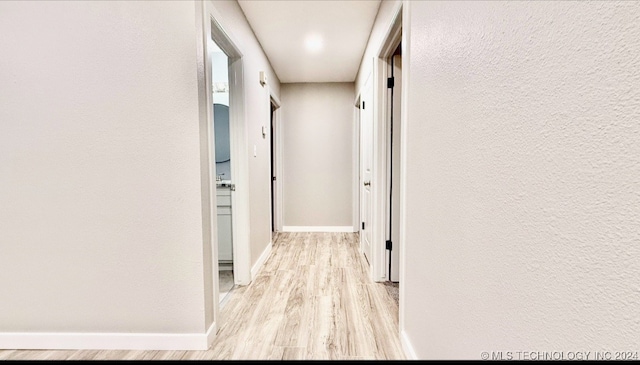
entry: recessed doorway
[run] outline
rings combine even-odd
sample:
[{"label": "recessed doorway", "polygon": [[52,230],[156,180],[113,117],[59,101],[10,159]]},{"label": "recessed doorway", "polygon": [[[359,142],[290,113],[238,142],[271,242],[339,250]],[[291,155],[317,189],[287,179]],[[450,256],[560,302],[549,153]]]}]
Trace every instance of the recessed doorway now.
[{"label": "recessed doorway", "polygon": [[272,242],[275,242],[275,233],[282,231],[282,164],[281,166],[282,156],[281,138],[282,128],[280,118],[280,102],[278,98],[270,92],[272,92],[269,88],[268,92],[269,98],[270,128],[269,126],[270,142],[270,192],[271,222],[270,222]]},{"label": "recessed doorway", "polygon": [[233,262],[233,209],[231,195],[234,189],[233,176],[231,165],[231,157],[229,123],[229,58],[215,42],[211,40],[211,45],[209,49],[212,69],[211,71],[212,85],[214,143],[215,150],[214,157],[215,157],[216,207],[217,220],[219,300],[221,303],[234,287]]}]

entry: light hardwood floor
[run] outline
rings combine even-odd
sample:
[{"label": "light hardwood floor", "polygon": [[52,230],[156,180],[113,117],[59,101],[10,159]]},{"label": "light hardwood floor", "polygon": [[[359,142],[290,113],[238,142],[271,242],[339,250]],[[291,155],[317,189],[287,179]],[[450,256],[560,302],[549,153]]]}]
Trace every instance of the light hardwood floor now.
[{"label": "light hardwood floor", "polygon": [[0,350],[0,360],[11,359],[37,360],[41,359],[62,360],[66,359],[109,360],[211,359],[220,360],[232,359],[243,360],[400,360],[405,359],[398,335],[398,307],[382,284],[373,282],[367,274],[368,265],[358,249],[358,235],[354,233],[277,233],[271,255],[251,285],[234,289],[221,312],[224,322],[208,351],[138,351],[86,350],[71,351],[49,350]]}]

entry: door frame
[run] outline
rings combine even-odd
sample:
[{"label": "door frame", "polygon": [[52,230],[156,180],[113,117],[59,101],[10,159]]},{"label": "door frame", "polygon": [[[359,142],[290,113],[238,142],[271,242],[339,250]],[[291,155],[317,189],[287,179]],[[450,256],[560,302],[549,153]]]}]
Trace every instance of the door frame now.
[{"label": "door frame", "polygon": [[[386,237],[392,241],[393,251],[400,252],[399,242],[399,209],[395,211],[394,207],[400,208],[400,190],[401,186],[400,165],[402,161],[399,153],[402,148],[402,116],[398,119],[393,119],[393,126],[392,119],[396,114],[396,106],[402,114],[402,77],[401,72],[398,75],[394,74],[395,85],[393,90],[395,90],[393,98],[387,98],[386,113],[386,131],[392,131],[393,135],[387,134],[386,148],[389,152],[385,170],[386,176],[386,183],[385,190],[387,203],[385,212],[386,218],[385,224],[387,229],[391,226],[391,232],[386,231]],[[399,256],[389,254],[389,252],[385,252],[386,262],[386,266],[388,269],[387,281],[393,281],[391,273],[397,270],[391,270],[393,264],[398,265],[396,269],[399,269],[399,260],[395,261]],[[388,74],[391,75],[395,65],[392,59],[403,56],[394,54],[387,59],[388,69]],[[396,93],[399,93],[400,102],[397,102]],[[399,270],[398,275],[395,282],[399,282]],[[390,92],[386,91],[389,97]],[[390,187],[394,188],[390,191]]]},{"label": "door frame", "polygon": [[[218,264],[217,205],[214,161],[215,145],[213,122],[213,91],[211,75],[212,62],[209,56],[212,41],[226,54],[229,60],[229,107],[230,111],[229,122],[232,181],[235,185],[235,191],[231,194],[232,210],[233,262],[234,284],[239,285],[248,285],[251,281],[251,277],[249,175],[249,160],[245,106],[244,63],[243,55],[236,42],[219,21],[222,17],[209,1],[196,3],[197,20],[202,22],[202,48],[198,47],[199,55],[198,66],[199,78],[201,164],[202,172],[201,182],[203,201],[202,207],[203,215],[203,231],[205,262],[205,295],[208,296],[206,284],[211,279],[213,283],[212,298],[205,298],[205,311],[208,311],[207,301],[212,300],[213,322],[219,328],[223,325],[220,314]],[[206,267],[210,255],[210,272]]]},{"label": "door frame", "polygon": [[[390,154],[391,144],[391,137],[390,132],[391,128],[392,108],[391,106],[394,102],[390,95],[386,80],[391,76],[393,66],[392,59],[397,48],[401,45],[402,35],[402,13],[400,9],[396,15],[391,30],[380,51],[378,60],[381,79],[383,84],[380,90],[380,104],[383,120],[381,124],[381,133],[384,139],[383,143],[384,154],[382,175],[384,176],[383,191],[380,192],[383,197],[384,204],[381,208],[384,219],[384,241],[390,237],[396,250],[400,249],[398,240],[394,240],[394,238],[388,236],[389,218],[389,212],[394,208],[389,202],[389,191],[392,180],[390,169],[392,163],[388,158]],[[391,258],[385,244],[382,248],[385,259],[385,280],[391,281],[389,270]],[[399,165],[394,165],[397,179],[400,180]],[[400,183],[393,184],[394,189],[401,189]],[[402,126],[402,119],[395,122],[396,125]],[[403,96],[401,87],[399,90],[401,101]],[[394,232],[399,230],[399,226],[393,226]],[[402,80],[402,75],[398,75],[398,79]],[[402,141],[400,141],[400,148],[402,148]],[[396,134],[395,137],[401,137]]]},{"label": "door frame", "polygon": [[[353,221],[353,232],[360,232],[361,222],[360,189],[361,185],[361,159],[362,157],[360,149],[361,117],[361,95],[359,91],[354,102],[355,107],[354,112],[353,139],[353,164],[352,168],[353,170],[352,185],[353,207],[352,217]],[[361,241],[358,242],[361,248]]]},{"label": "door frame", "polygon": [[[414,354],[405,333],[406,323],[406,303],[405,299],[407,294],[406,283],[406,239],[405,235],[406,229],[406,208],[407,194],[406,190],[407,182],[406,176],[407,170],[407,146],[406,141],[409,130],[408,116],[409,112],[408,103],[409,88],[411,83],[410,72],[410,44],[411,34],[410,13],[411,1],[404,0],[400,3],[392,19],[389,23],[384,38],[375,58],[374,73],[378,75],[377,82],[376,96],[380,102],[376,102],[377,108],[374,119],[382,135],[380,139],[376,139],[378,150],[376,154],[380,161],[386,161],[385,157],[387,152],[385,147],[388,136],[386,132],[386,123],[380,123],[379,120],[386,118],[385,110],[388,104],[387,100],[386,83],[388,72],[386,61],[400,42],[403,61],[402,68],[401,105],[402,113],[401,117],[400,150],[400,188],[399,237],[400,260],[399,267],[399,302],[398,319],[401,342],[405,354]],[[373,241],[379,245],[379,252],[383,253],[385,249],[384,240],[384,226],[380,224],[381,234],[378,239]],[[385,173],[379,174],[376,182],[385,188],[386,168],[383,164],[382,169]],[[383,196],[378,196],[377,203],[384,205],[385,200]],[[378,217],[379,222],[384,222],[384,217]],[[387,271],[381,266],[382,272]],[[384,213],[384,208],[378,211]],[[386,190],[382,189],[383,195]]]},{"label": "door frame", "polygon": [[[274,220],[274,226],[276,231],[281,232],[283,227],[283,167],[282,128],[281,107],[282,105],[278,97],[267,84],[267,91],[269,114],[271,114],[271,105],[274,105],[273,125],[274,123],[276,134],[273,136],[274,154],[270,156],[272,162],[275,160],[275,167],[276,185],[274,198],[272,202],[275,216],[270,218]],[[272,181],[270,181],[269,191],[272,193],[273,185]],[[267,128],[271,139],[271,125]],[[270,154],[272,152],[270,147]]]},{"label": "door frame", "polygon": [[[388,181],[387,166],[389,131],[389,104],[390,100],[387,90],[387,79],[389,75],[389,59],[403,39],[403,8],[407,7],[403,2],[396,10],[388,26],[375,58],[373,67],[374,85],[374,151],[373,198],[374,210],[372,238],[373,261],[371,265],[371,274],[374,281],[379,282],[388,280],[388,254],[386,248],[386,227],[387,215],[386,206],[388,202]],[[407,94],[403,91],[401,97],[403,106]],[[401,195],[400,201],[401,207],[404,203]],[[398,229],[402,229],[402,221]],[[402,259],[400,264],[402,272]],[[401,244],[397,242],[399,249]],[[405,46],[403,41],[403,52]]]}]

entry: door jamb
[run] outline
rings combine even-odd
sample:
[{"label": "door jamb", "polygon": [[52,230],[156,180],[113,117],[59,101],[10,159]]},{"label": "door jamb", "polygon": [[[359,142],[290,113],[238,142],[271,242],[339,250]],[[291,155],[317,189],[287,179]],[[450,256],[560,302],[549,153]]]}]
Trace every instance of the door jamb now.
[{"label": "door jamb", "polygon": [[[282,128],[281,107],[282,105],[279,98],[267,84],[267,90],[269,113],[272,104],[275,106],[274,110],[273,123],[275,124],[274,147],[274,156],[270,156],[272,160],[275,159],[275,171],[276,181],[275,198],[272,204],[274,204],[275,217],[272,217],[276,231],[281,232],[283,224],[283,170],[284,172],[283,163]],[[271,192],[274,183],[270,182],[269,192]],[[268,128],[270,134],[272,128]]]},{"label": "door jamb", "polygon": [[[400,43],[403,35],[402,29],[403,17],[402,18],[404,4],[401,4],[397,9],[389,25],[375,58],[374,65],[375,82],[374,87],[374,177],[374,198],[372,243],[373,257],[377,258],[371,263],[372,280],[379,282],[388,280],[387,254],[385,245],[386,239],[386,209],[388,185],[387,178],[387,162],[388,148],[387,143],[389,138],[388,127],[388,107],[389,99],[387,91],[387,79],[389,75],[388,60]],[[402,98],[406,98],[403,93]]]}]

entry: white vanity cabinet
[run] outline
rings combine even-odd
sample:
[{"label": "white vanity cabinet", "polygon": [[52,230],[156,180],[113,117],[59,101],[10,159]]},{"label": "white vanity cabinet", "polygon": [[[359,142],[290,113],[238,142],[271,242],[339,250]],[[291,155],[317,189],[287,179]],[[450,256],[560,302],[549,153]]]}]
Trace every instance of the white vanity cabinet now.
[{"label": "white vanity cabinet", "polygon": [[216,191],[217,199],[217,212],[218,234],[218,246],[219,262],[230,262],[233,260],[232,229],[232,216],[231,195],[231,191],[229,187],[217,187]]}]

